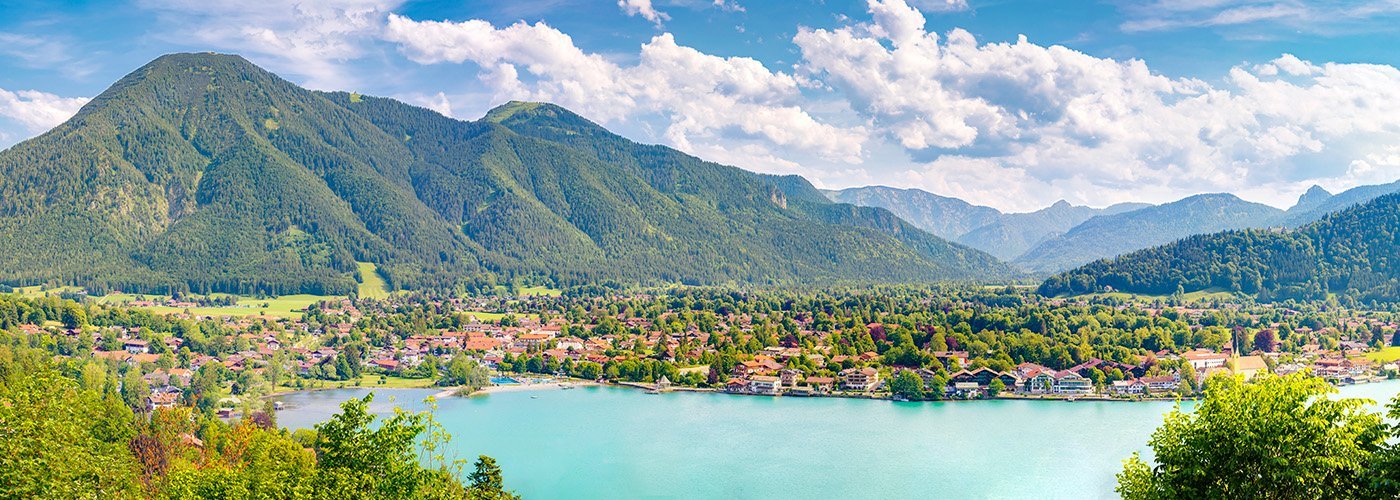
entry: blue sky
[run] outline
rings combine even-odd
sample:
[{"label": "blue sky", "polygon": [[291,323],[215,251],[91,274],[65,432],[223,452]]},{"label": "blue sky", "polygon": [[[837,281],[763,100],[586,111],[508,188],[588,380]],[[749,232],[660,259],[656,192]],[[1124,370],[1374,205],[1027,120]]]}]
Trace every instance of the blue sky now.
[{"label": "blue sky", "polygon": [[597,1],[519,0],[509,2],[362,0],[336,2],[159,0],[124,2],[43,2],[0,0],[0,148],[35,135],[62,121],[112,82],[162,53],[207,50],[237,53],[301,85],[395,97],[468,120],[509,99],[555,101],[636,140],[670,145],[699,156],[757,171],[802,174],[823,188],[881,184],[922,189],[1012,211],[1035,209],[1060,199],[1097,206],[1126,201],[1163,202],[1202,192],[1233,192],[1249,199],[1286,207],[1312,183],[1334,190],[1400,179],[1400,28],[1400,3],[1391,0],[1342,2],[1199,0],[1112,2],[937,0],[601,0]]}]

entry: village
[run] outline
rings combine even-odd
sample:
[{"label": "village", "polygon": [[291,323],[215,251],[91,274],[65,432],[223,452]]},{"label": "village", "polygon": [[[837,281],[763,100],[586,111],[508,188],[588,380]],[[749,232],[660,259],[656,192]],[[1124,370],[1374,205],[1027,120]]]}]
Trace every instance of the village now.
[{"label": "village", "polygon": [[[899,351],[909,345],[898,317],[890,323],[872,322],[842,330],[818,325],[816,314],[737,313],[702,315],[667,309],[642,315],[597,308],[586,314],[567,314],[562,304],[538,301],[521,314],[492,312],[512,303],[493,299],[362,301],[342,299],[317,303],[300,318],[173,313],[156,327],[94,323],[62,326],[54,321],[18,324],[19,333],[63,339],[62,355],[97,359],[115,367],[114,371],[139,373],[146,386],[147,408],[191,405],[212,390],[218,398],[204,403],[229,416],[271,394],[306,389],[362,386],[427,387],[453,383],[442,375],[449,363],[459,358],[498,375],[525,373],[556,379],[620,384],[656,391],[686,390],[772,396],[816,396],[923,400],[1007,398],[1144,400],[1195,397],[1208,378],[1221,373],[1250,379],[1265,373],[1287,374],[1306,370],[1339,386],[1381,380],[1396,375],[1396,362],[1374,360],[1377,349],[1393,341],[1395,325],[1375,315],[1351,315],[1317,331],[1280,322],[1260,325],[1254,332],[1237,326],[1211,347],[1194,345],[1140,352],[1119,362],[1092,356],[1058,368],[993,353],[969,335],[935,333],[916,354]],[[1117,307],[1120,313],[1175,318],[1197,330],[1208,309],[1189,307]],[[393,325],[413,306],[444,327],[419,327],[414,333]],[[1377,332],[1373,344],[1362,343],[1355,332]],[[1293,330],[1288,344],[1276,341],[1280,328]],[[200,389],[194,379],[207,368],[212,374]],[[780,339],[781,324],[796,332]]]}]

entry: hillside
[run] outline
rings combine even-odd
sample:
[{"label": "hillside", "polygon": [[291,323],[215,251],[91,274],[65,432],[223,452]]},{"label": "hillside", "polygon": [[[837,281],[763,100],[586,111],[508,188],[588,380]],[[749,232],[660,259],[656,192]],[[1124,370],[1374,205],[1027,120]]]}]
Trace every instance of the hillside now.
[{"label": "hillside", "polygon": [[1325,217],[1294,231],[1242,230],[1195,236],[1163,246],[1137,252],[1110,260],[1102,260],[1052,278],[1040,285],[1042,295],[1078,294],[1102,290],[1106,287],[1129,292],[1160,294],[1217,288],[1257,295],[1263,300],[1322,298],[1334,293],[1363,300],[1394,301],[1400,298],[1400,194],[1391,194]]},{"label": "hillside", "polygon": [[1014,263],[1034,272],[1055,272],[1097,260],[1163,244],[1191,235],[1217,232],[1224,230],[1268,226],[1282,211],[1266,205],[1244,201],[1233,195],[1225,194],[1207,194],[1193,196],[1174,202],[1113,215],[1094,217],[1064,234],[1041,243],[1017,259]]},{"label": "hillside", "polygon": [[0,283],[60,282],[141,292],[187,289],[198,292],[353,293],[357,262],[375,263],[392,289],[482,287],[517,279],[568,284],[607,280],[642,283],[769,283],[925,281],[1006,276],[1008,270],[991,256],[936,238],[883,210],[832,203],[803,179],[766,176],[701,160],[668,148],[633,143],[555,105],[511,102],[475,122],[459,121],[393,100],[304,90],[235,56],[201,53],[163,56],[122,79],[56,129],[0,153],[0,231],[15,237],[0,239]]}]

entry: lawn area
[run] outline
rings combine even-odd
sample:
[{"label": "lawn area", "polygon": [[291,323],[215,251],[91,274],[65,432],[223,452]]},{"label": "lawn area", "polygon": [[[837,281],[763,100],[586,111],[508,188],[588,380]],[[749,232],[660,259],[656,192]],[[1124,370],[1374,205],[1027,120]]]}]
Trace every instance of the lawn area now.
[{"label": "lawn area", "polygon": [[389,297],[391,293],[388,288],[387,283],[379,273],[376,264],[365,262],[358,262],[358,268],[361,279],[358,289],[358,296],[362,298],[383,299]]},{"label": "lawn area", "polygon": [[562,294],[561,290],[540,286],[536,286],[532,287],[519,288],[518,295],[523,296],[541,296],[556,297]]},{"label": "lawn area", "polygon": [[[239,316],[262,315],[286,318],[299,318],[307,307],[317,302],[327,300],[337,300],[343,297],[302,294],[260,299],[249,297],[237,297],[236,306],[226,307],[196,307],[188,309],[193,314],[215,316]],[[116,305],[125,305],[137,299],[133,294],[113,294],[96,298],[100,303]],[[165,306],[152,306],[139,308],[162,314],[182,313],[187,309]],[[226,294],[213,294],[214,297],[228,296]],[[161,298],[157,296],[149,298]]]},{"label": "lawn area", "polygon": [[[1231,292],[1219,289],[1208,289],[1186,293],[1182,298],[1184,302],[1200,302],[1216,300],[1229,300],[1237,298],[1237,295]],[[1083,295],[1087,298],[1112,298],[1131,301],[1133,300],[1146,301],[1161,299],[1169,299],[1171,294],[1163,295],[1140,294],[1114,291],[1116,292],[1103,292]]]},{"label": "lawn area", "polygon": [[1400,360],[1400,346],[1388,346],[1383,348],[1379,351],[1366,353],[1365,357],[1371,360],[1381,363],[1385,363]]},{"label": "lawn area", "polygon": [[[436,381],[432,379],[413,379],[394,376],[383,376],[383,384],[380,383],[381,379],[381,375],[371,374],[365,374],[359,380],[359,386],[370,388],[378,387],[385,388],[426,388],[433,387]],[[353,384],[354,381],[347,381],[346,384]]]},{"label": "lawn area", "polygon": [[[561,295],[562,291],[544,286],[530,286],[528,287],[521,287],[517,289],[516,296],[520,297],[539,296],[544,296],[555,297]],[[499,294],[506,294],[510,290],[505,286],[497,286],[494,291]]]}]

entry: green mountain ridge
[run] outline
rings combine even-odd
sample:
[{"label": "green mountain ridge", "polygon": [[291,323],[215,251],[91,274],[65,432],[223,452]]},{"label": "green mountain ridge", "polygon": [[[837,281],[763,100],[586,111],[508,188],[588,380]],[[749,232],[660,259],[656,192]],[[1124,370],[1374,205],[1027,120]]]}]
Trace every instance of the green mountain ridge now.
[{"label": "green mountain ridge", "polygon": [[1039,287],[1043,295],[1081,294],[1112,289],[1137,293],[1166,294],[1215,288],[1256,295],[1262,300],[1321,299],[1335,294],[1360,300],[1389,302],[1400,299],[1400,193],[1392,193],[1332,214],[1294,230],[1237,230],[1194,236],[1162,246],[1096,262],[1050,278]]},{"label": "green mountain ridge", "polygon": [[392,288],[445,289],[485,287],[504,280],[544,281],[562,285],[603,281],[712,284],[739,283],[909,282],[994,279],[1012,272],[992,256],[931,236],[884,210],[832,203],[802,178],[767,176],[704,161],[668,148],[634,143],[554,104],[511,102],[470,123],[388,99],[304,90],[235,56],[202,53],[165,55],[119,81],[59,127],[0,153],[0,231],[13,236],[0,240],[0,283],[60,282],[140,292],[179,290],[249,293],[352,293],[357,261],[376,262]]}]

